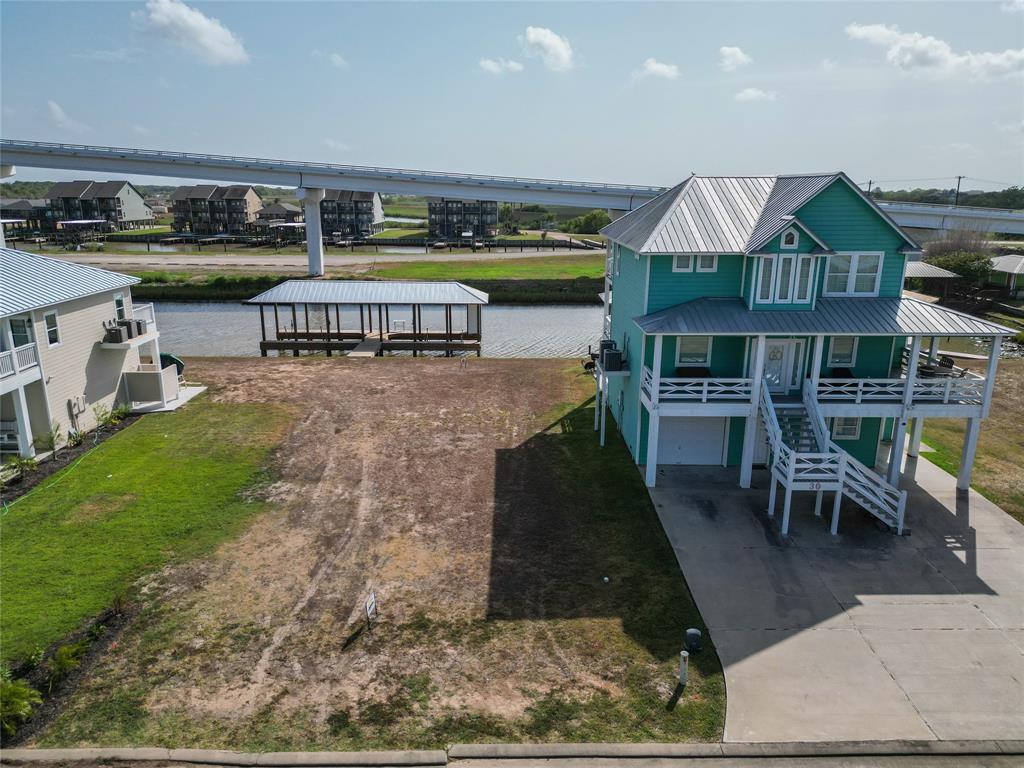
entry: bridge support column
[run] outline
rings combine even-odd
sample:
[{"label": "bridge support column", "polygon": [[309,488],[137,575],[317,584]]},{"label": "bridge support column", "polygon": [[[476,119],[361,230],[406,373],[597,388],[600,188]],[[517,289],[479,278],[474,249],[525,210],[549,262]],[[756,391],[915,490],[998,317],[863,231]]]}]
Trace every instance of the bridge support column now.
[{"label": "bridge support column", "polygon": [[313,276],[324,276],[324,251],[321,227],[320,202],[325,198],[325,191],[321,188],[298,188],[297,193],[297,198],[304,203],[304,210],[308,260],[308,275]]}]

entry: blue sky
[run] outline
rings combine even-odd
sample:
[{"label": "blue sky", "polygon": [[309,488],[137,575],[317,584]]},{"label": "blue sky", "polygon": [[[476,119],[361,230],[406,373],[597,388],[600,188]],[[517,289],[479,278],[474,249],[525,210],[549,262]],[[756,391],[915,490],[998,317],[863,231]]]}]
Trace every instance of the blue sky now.
[{"label": "blue sky", "polygon": [[[798,172],[844,169],[858,181],[927,179],[957,175],[1018,184],[1024,179],[1024,0],[987,2],[841,3],[448,3],[184,2],[5,2],[0,3],[0,132],[4,137],[132,146],[428,169],[657,184],[672,184],[692,172],[718,174]],[[69,178],[83,175],[24,168],[17,179]],[[965,187],[1000,186],[969,180]]]}]

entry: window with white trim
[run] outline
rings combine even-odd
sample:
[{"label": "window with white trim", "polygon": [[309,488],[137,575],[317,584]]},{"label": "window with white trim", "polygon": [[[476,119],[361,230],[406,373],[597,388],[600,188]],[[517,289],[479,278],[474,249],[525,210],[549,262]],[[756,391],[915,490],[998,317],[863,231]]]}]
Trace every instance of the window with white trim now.
[{"label": "window with white trim", "polygon": [[44,323],[48,345],[53,346],[60,344],[60,333],[58,323],[57,311],[53,310],[44,314]]},{"label": "window with white trim", "polygon": [[781,241],[781,247],[785,249],[794,249],[798,247],[799,243],[799,233],[794,229],[788,229],[783,233]]},{"label": "window with white trim", "polygon": [[688,254],[680,254],[674,256],[673,263],[673,272],[689,272],[693,271],[694,260],[692,255]]},{"label": "window with white trim", "polygon": [[856,360],[858,342],[858,338],[853,336],[836,336],[831,339],[829,346],[828,365],[831,366],[854,367]]},{"label": "window with white trim", "polygon": [[851,252],[834,254],[829,257],[826,275],[824,296],[858,295],[869,296],[877,295],[881,278],[882,252]]},{"label": "window with white trim", "polygon": [[813,291],[813,255],[786,254],[762,255],[761,260],[756,301],[760,303],[810,303]]},{"label": "window with white trim", "polygon": [[692,365],[708,365],[710,360],[712,341],[712,336],[677,336],[676,359],[677,365],[683,366]]},{"label": "window with white trim", "polygon": [[613,265],[613,269],[612,271],[614,276],[619,276],[620,266],[621,250],[619,244],[612,244]]},{"label": "window with white trim", "polygon": [[757,302],[771,302],[773,293],[773,283],[772,279],[774,271],[774,258],[770,256],[761,256],[760,273],[757,296]]},{"label": "window with white trim", "polygon": [[113,297],[115,306],[115,319],[122,320],[126,318],[126,311],[124,295],[123,293],[115,293]]},{"label": "window with white trim", "polygon": [[837,417],[833,419],[831,432],[833,440],[856,440],[860,438],[861,426],[861,419],[858,417]]},{"label": "window with white trim", "polygon": [[716,255],[701,254],[697,257],[696,270],[698,272],[713,272],[717,271],[717,266],[718,256]]}]

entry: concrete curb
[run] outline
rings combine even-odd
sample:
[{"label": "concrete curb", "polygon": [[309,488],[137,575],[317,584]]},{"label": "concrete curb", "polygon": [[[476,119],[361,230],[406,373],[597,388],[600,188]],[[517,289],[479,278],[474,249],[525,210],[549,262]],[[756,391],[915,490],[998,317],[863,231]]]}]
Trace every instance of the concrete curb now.
[{"label": "concrete curb", "polygon": [[627,759],[676,758],[707,759],[810,757],[898,756],[917,755],[953,756],[960,755],[1024,755],[1024,741],[979,741],[782,742],[776,743],[686,743],[492,744],[456,744],[446,750],[427,750],[360,752],[294,752],[248,753],[219,750],[153,748],[7,749],[0,752],[0,763],[9,764],[96,761],[129,762],[170,762],[222,766],[284,766],[290,768],[333,766],[355,768],[414,767],[437,767],[461,760],[488,760]]},{"label": "concrete curb", "polygon": [[144,748],[29,749],[7,749],[0,753],[0,763],[44,763],[106,760],[110,761],[135,762],[156,761],[229,766],[287,766],[291,767],[342,766],[360,767],[407,766],[446,766],[448,758],[444,750],[387,751],[371,752],[298,752],[246,753],[221,750]]}]

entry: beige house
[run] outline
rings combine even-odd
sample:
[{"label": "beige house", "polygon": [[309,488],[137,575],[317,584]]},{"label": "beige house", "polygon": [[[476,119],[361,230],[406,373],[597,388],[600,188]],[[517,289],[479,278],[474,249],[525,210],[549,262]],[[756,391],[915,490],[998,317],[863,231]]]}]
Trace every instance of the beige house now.
[{"label": "beige house", "polygon": [[133,304],[130,288],[139,278],[43,256],[5,248],[0,250],[0,453],[31,456],[45,449],[47,435],[56,427],[64,440],[70,432],[92,431],[103,412],[119,405],[163,410],[180,399],[177,367],[160,365],[159,334],[151,304]]}]

